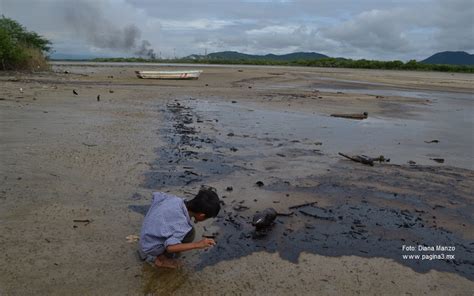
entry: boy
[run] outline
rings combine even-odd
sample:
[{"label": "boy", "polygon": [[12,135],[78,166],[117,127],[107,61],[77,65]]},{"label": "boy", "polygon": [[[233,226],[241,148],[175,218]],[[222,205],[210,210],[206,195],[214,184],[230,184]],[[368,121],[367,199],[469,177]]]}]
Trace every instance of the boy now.
[{"label": "boy", "polygon": [[177,268],[179,263],[171,258],[173,253],[178,253],[195,249],[203,249],[216,245],[215,240],[207,238],[197,242],[192,242],[194,238],[194,229],[191,223],[191,217],[193,217],[196,223],[207,219],[211,217],[216,217],[220,209],[220,202],[217,193],[209,188],[202,188],[192,200],[186,201],[176,196],[161,192],[157,192],[153,193],[153,200],[150,208],[145,216],[140,236],[139,253],[141,259],[154,264],[158,267]]}]

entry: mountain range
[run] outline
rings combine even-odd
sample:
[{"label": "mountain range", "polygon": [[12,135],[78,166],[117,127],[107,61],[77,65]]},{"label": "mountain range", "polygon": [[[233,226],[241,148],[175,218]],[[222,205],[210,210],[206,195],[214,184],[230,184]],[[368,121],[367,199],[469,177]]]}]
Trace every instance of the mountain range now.
[{"label": "mountain range", "polygon": [[[187,60],[191,59],[196,61],[203,60],[203,62],[209,61],[224,62],[250,62],[254,61],[258,62],[262,61],[275,62],[315,61],[320,59],[331,58],[331,57],[320,53],[312,52],[298,52],[279,55],[273,54],[259,55],[247,54],[234,51],[224,51],[222,52],[217,52],[204,55],[199,55],[195,54],[179,59],[182,60]],[[443,51],[435,54],[418,62],[424,64],[451,65],[474,66],[474,55],[463,51]],[[120,60],[124,61],[138,58],[123,58],[101,57],[86,55],[76,55],[55,53],[50,56],[50,60],[87,60],[100,59],[107,60]],[[344,61],[350,61],[352,60],[339,57],[335,60]]]}]

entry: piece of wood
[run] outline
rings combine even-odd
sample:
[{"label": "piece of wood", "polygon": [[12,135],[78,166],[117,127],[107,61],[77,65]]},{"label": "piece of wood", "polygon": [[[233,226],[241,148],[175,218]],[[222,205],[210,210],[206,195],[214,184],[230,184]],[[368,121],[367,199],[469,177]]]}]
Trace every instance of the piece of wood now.
[{"label": "piece of wood", "polygon": [[291,206],[290,205],[289,209],[295,209],[307,206],[311,206],[319,202],[316,201],[314,202],[310,202],[302,204]]},{"label": "piece of wood", "polygon": [[351,119],[361,120],[369,118],[368,117],[368,113],[366,112],[359,114],[342,114],[336,113],[338,114],[332,114],[329,116],[334,117],[335,117]]},{"label": "piece of wood", "polygon": [[345,154],[339,152],[338,154],[353,161],[361,163],[368,165],[373,166],[373,159],[372,159],[368,157],[363,155],[361,156],[358,155],[354,156],[349,156]]},{"label": "piece of wood", "polygon": [[303,210],[299,210],[299,212],[307,216],[309,216],[318,219],[330,221],[336,221],[336,218],[327,216],[322,216],[310,213]]}]

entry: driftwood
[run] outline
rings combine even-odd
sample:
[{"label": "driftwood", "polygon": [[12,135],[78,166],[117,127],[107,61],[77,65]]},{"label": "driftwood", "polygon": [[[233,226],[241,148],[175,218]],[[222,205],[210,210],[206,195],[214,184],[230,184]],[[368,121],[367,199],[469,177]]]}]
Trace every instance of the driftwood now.
[{"label": "driftwood", "polygon": [[371,158],[364,155],[349,156],[345,154],[339,152],[339,156],[340,155],[353,161],[361,163],[372,166],[374,165],[374,160]]},{"label": "driftwood", "polygon": [[315,214],[313,214],[303,210],[300,210],[299,212],[307,216],[309,216],[318,219],[330,221],[336,221],[336,218],[328,216],[322,216]]},{"label": "driftwood", "polygon": [[386,158],[382,155],[379,155],[381,156],[374,158],[370,158],[374,161],[377,161],[381,163],[384,162],[390,162],[390,159]]},{"label": "driftwood", "polygon": [[360,114],[332,114],[329,116],[334,117],[335,117],[351,119],[361,120],[369,118],[368,117],[368,113],[366,112],[364,112]]},{"label": "driftwood", "polygon": [[290,206],[289,209],[295,209],[307,206],[311,206],[319,202],[316,201],[314,202],[310,202],[298,205]]},{"label": "driftwood", "polygon": [[[84,223],[84,226],[86,226],[92,222],[92,220],[88,219],[74,219],[73,222],[76,223]],[[72,227],[77,228],[77,226],[75,225]]]},{"label": "driftwood", "polygon": [[91,220],[87,219],[74,219],[73,222],[80,223],[91,223]]}]

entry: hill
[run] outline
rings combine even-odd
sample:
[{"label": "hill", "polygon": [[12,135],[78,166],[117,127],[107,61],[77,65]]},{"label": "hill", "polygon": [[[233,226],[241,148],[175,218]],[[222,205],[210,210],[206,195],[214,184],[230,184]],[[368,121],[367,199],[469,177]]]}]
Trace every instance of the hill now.
[{"label": "hill", "polygon": [[463,51],[446,51],[437,53],[422,61],[420,63],[429,64],[437,64],[460,65],[474,65],[474,55],[467,53]]}]

